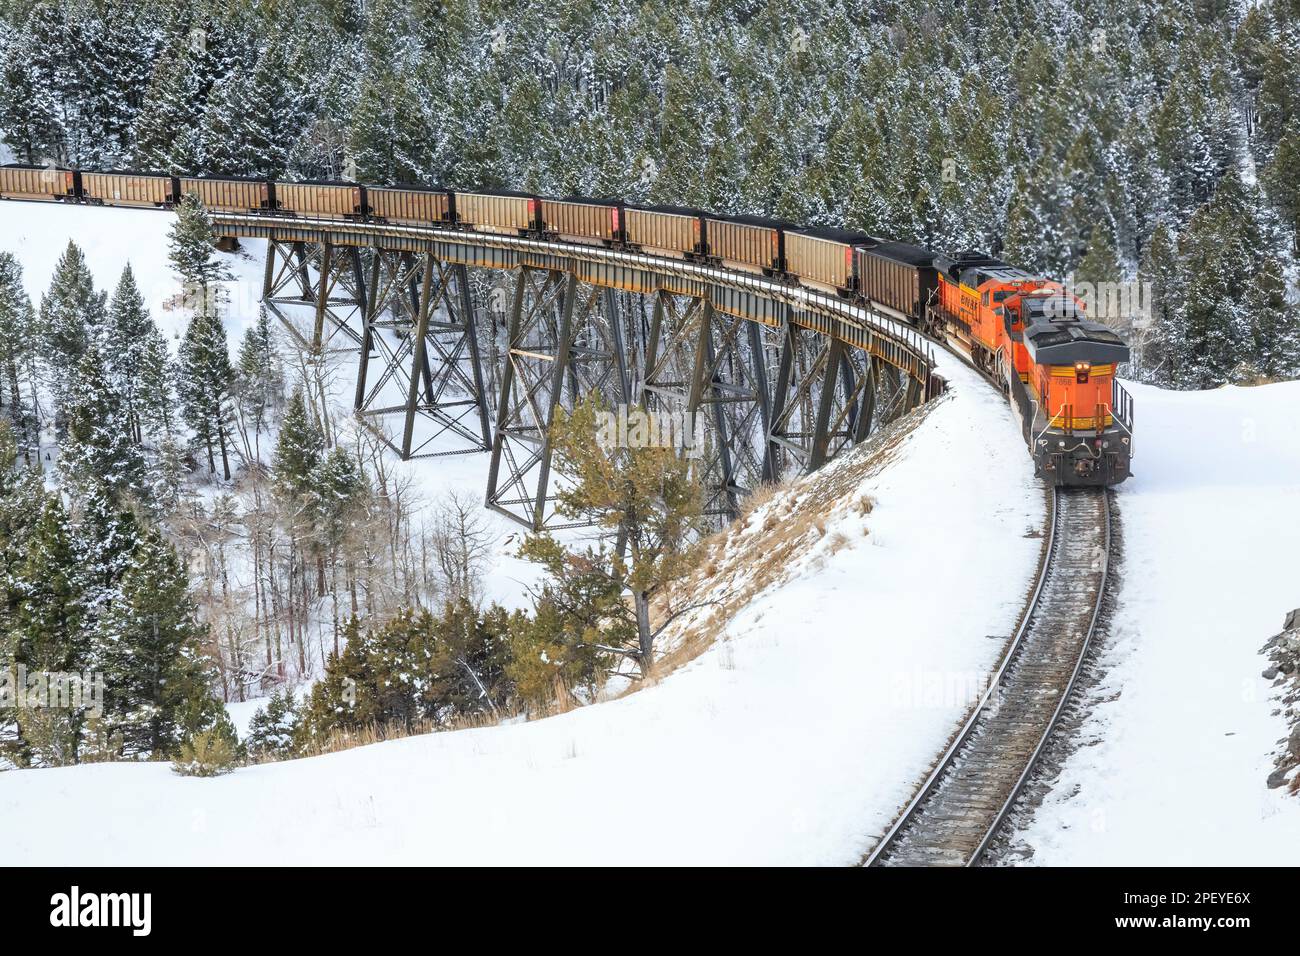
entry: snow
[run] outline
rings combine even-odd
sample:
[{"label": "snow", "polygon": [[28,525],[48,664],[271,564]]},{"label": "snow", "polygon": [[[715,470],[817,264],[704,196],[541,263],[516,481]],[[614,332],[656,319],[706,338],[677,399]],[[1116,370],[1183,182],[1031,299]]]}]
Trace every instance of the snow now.
[{"label": "snow", "polygon": [[[841,547],[818,546],[797,560],[784,579],[757,592],[731,619],[721,640],[652,687],[544,720],[409,738],[308,759],[245,768],[215,779],[179,778],[165,764],[107,764],[0,774],[0,816],[20,812],[30,824],[0,843],[0,863],[433,863],[849,864],[860,860],[925,776],[1013,628],[1040,546],[1042,499],[1006,405],[971,372],[952,366],[950,392],[890,454],[889,464],[855,482],[826,514],[828,542],[842,534]],[[829,480],[850,463],[840,461],[810,481]],[[876,502],[867,516],[853,508],[865,493]],[[748,530],[730,546],[747,555]]]},{"label": "snow", "polygon": [[1137,405],[1135,476],[1117,491],[1125,548],[1113,636],[1101,660],[1107,672],[1082,732],[1090,743],[1070,757],[1053,792],[1024,835],[1036,863],[1083,865],[1292,865],[1300,842],[1300,800],[1264,786],[1276,741],[1288,733],[1272,688],[1260,675],[1267,662],[1257,651],[1281,627],[1285,613],[1300,604],[1295,545],[1300,539],[1300,382],[1179,394],[1131,384]]}]

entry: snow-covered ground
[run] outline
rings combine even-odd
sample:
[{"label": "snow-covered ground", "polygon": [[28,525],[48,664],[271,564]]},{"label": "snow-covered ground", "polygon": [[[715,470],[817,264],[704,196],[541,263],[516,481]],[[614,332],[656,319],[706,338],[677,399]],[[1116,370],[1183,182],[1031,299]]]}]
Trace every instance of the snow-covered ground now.
[{"label": "snow-covered ground", "polygon": [[[825,542],[795,561],[783,580],[758,592],[732,618],[721,640],[655,685],[628,696],[534,722],[405,739],[320,757],[242,769],[217,779],[180,778],[163,764],[114,764],[0,774],[0,817],[19,813],[32,824],[0,841],[0,863],[740,863],[845,864],[858,861],[905,803],[952,731],[1013,625],[1040,547],[1041,499],[1005,404],[971,373],[952,368],[953,391],[890,454],[889,465],[854,482],[825,514]],[[746,554],[748,530],[728,551]],[[858,506],[867,494],[875,507],[864,516]]]},{"label": "snow-covered ground", "polygon": [[1268,683],[1259,675],[1267,662],[1257,652],[1265,640],[1280,630],[1285,612],[1300,605],[1300,397],[1300,382],[1180,394],[1131,385],[1137,405],[1135,476],[1117,491],[1126,552],[1111,640],[1102,661],[1107,673],[1083,729],[1092,746],[1081,747],[1067,762],[1060,781],[1025,833],[1036,864],[1294,865],[1300,842],[1300,800],[1265,788],[1275,742],[1287,732]]}]

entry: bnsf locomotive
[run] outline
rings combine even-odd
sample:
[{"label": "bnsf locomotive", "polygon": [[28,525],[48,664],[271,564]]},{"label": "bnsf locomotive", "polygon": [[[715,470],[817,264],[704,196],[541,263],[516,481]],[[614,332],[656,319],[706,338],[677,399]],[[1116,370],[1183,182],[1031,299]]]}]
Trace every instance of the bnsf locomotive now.
[{"label": "bnsf locomotive", "polygon": [[1010,396],[1039,475],[1057,485],[1112,485],[1130,475],[1132,401],[1115,377],[1117,366],[1130,358],[1127,346],[1112,330],[1085,317],[1082,303],[1062,286],[987,256],[968,252],[946,257],[918,247],[838,230],[803,227],[768,219],[710,214],[687,208],[636,205],[588,198],[551,199],[524,193],[454,191],[420,186],[379,187],[337,182],[281,182],[247,179],[68,170],[12,165],[0,167],[0,198],[166,208],[192,192],[213,212],[431,226],[575,242],[721,265],[834,293],[910,323],[963,352]]}]

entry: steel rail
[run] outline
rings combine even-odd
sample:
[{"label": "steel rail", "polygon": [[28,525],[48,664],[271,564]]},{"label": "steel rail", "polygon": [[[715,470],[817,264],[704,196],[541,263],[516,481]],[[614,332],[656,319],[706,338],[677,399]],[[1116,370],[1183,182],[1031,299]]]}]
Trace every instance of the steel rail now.
[{"label": "steel rail", "polygon": [[1076,662],[1066,686],[1061,695],[1048,725],[1007,798],[998,812],[983,839],[966,865],[974,866],[983,855],[1021,793],[1059,721],[1077,682],[1095,634],[1105,595],[1109,574],[1109,562],[1112,534],[1109,489],[1103,488],[1097,492],[1102,497],[1103,535],[1102,566],[1095,602],[1087,631],[1081,644]]},{"label": "steel rail", "polygon": [[[1024,644],[1036,617],[1042,610],[1043,592],[1060,531],[1060,489],[1052,489],[1048,534],[1041,552],[1034,588],[1015,634],[1001,660],[992,680],[952,742],[911,800],[864,860],[864,866],[880,865],[918,819],[921,809],[938,791],[954,770],[954,764],[989,712],[990,704],[1001,691],[1008,672],[1024,653]],[[1101,495],[1103,524],[1102,563],[1093,607],[1069,676],[1058,697],[1057,704],[1005,799],[1001,803],[976,848],[964,862],[967,867],[978,863],[1017,800],[1057,726],[1076,684],[1096,630],[1109,573],[1109,554],[1112,538],[1108,490],[1101,488],[1094,492]]]}]

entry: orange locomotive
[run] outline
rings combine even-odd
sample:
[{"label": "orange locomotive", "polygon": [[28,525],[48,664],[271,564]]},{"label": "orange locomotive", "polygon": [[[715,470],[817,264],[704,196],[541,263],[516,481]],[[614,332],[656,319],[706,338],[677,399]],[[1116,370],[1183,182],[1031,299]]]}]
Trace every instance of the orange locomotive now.
[{"label": "orange locomotive", "polygon": [[973,362],[998,381],[1012,399],[1039,475],[1057,485],[1113,485],[1129,477],[1132,448],[1132,402],[1114,375],[1119,364],[1129,360],[1129,348],[1110,328],[1087,319],[1081,302],[1058,283],[1044,280],[999,260],[972,252],[934,257],[938,283],[926,320],[932,331],[944,335],[969,351]]}]

